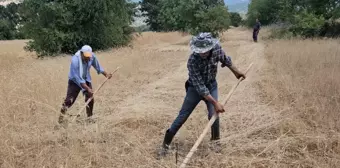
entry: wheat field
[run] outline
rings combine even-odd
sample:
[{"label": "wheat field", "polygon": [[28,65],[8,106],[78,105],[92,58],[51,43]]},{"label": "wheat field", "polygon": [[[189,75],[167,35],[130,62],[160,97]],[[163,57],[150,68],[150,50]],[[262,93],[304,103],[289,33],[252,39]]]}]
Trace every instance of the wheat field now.
[{"label": "wheat field", "polygon": [[[63,99],[66,95],[68,70],[70,65],[70,55],[65,55],[57,58],[35,59],[34,53],[28,53],[23,50],[26,41],[0,41],[0,89],[1,93],[0,100],[0,168],[87,168],[136,167],[140,168],[161,167],[177,168],[197,139],[208,122],[205,104],[201,102],[175,137],[172,146],[171,154],[162,160],[156,160],[155,155],[161,144],[165,132],[178,113],[185,95],[184,83],[188,76],[186,65],[190,52],[188,44],[190,36],[176,32],[164,33],[145,32],[141,36],[136,36],[131,46],[97,53],[97,57],[106,71],[112,71],[121,67],[95,96],[94,115],[96,123],[90,125],[84,122],[85,112],[65,129],[57,127],[57,120]],[[335,73],[340,71],[340,57],[339,40],[279,40],[252,42],[251,31],[237,27],[224,33],[221,40],[226,53],[231,56],[235,65],[243,72],[251,63],[255,63],[245,79],[238,87],[225,108],[227,112],[221,115],[221,141],[224,149],[220,155],[209,150],[210,130],[186,167],[233,167],[237,168],[246,167],[284,167],[311,167],[330,168],[339,167],[340,152],[339,141],[340,123],[339,119],[340,99],[340,77]],[[217,79],[219,84],[219,99],[223,100],[237,80],[228,69],[220,68]],[[80,93],[75,104],[67,113],[75,115],[84,104],[84,98]],[[93,86],[95,90],[104,80],[104,76],[98,76],[92,68]]]}]

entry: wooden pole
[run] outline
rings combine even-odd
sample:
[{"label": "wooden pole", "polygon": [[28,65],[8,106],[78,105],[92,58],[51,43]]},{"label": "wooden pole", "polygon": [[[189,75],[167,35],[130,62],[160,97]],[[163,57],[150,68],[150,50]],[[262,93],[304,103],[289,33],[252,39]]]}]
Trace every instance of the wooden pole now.
[{"label": "wooden pole", "polygon": [[[218,117],[218,113],[214,113],[214,114],[207,125],[203,131],[203,132],[195,143],[194,145],[186,156],[184,160],[180,166],[180,168],[184,168],[192,156],[193,154],[197,149],[197,148],[203,139],[204,137],[207,133],[209,129],[213,124],[217,118]],[[230,91],[228,95],[227,95],[225,100],[223,101],[223,105],[227,105],[226,104],[230,98],[233,93],[236,89],[239,84],[243,79],[244,78],[240,78],[238,81]],[[247,73],[250,69],[252,67],[253,63],[251,63],[245,73],[247,74]]]},{"label": "wooden pole", "polygon": [[[100,90],[105,83],[110,79],[108,78],[106,78],[102,83],[93,94],[91,98],[88,99],[85,104],[79,111],[71,121],[72,122],[76,119],[79,114],[80,116],[80,114],[87,106],[91,101],[96,93]],[[119,67],[117,67],[116,70],[115,70],[111,73],[113,74],[121,68]]]}]

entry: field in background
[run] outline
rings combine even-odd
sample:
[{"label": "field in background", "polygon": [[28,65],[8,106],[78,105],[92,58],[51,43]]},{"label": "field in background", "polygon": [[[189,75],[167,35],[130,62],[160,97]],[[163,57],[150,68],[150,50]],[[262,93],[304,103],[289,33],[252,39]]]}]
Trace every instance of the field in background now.
[{"label": "field in background", "polygon": [[268,42],[265,53],[268,64],[263,69],[265,73],[262,81],[258,84],[258,88],[262,91],[261,97],[267,99],[280,115],[285,116],[277,125],[268,128],[259,132],[258,136],[265,134],[275,135],[277,140],[267,148],[261,155],[270,158],[271,165],[276,166],[279,162],[279,167],[283,167],[287,165],[291,167],[338,167],[340,164],[340,146],[339,142],[340,134],[340,117],[339,113],[340,105],[340,79],[337,73],[340,69],[340,57],[339,40],[277,40]]},{"label": "field in background", "polygon": [[[0,89],[1,93],[0,100],[0,167],[55,167],[59,168],[90,167],[176,167],[175,155],[177,150],[179,165],[201,133],[208,120],[204,103],[201,103],[175,137],[173,145],[179,147],[164,160],[158,161],[154,158],[156,150],[160,147],[164,133],[178,113],[184,97],[184,83],[187,78],[186,62],[190,53],[188,45],[189,36],[177,33],[156,33],[146,32],[134,40],[133,47],[122,48],[98,53],[98,59],[107,71],[112,71],[118,66],[122,67],[102,89],[95,98],[95,110],[96,124],[88,125],[83,122],[85,111],[77,122],[65,129],[55,129],[60,107],[66,92],[70,56],[41,60],[32,59],[33,55],[22,50],[25,41],[0,41]],[[268,41],[252,42],[250,31],[238,28],[224,33],[222,46],[240,70],[245,70],[251,62],[255,63],[246,80],[241,83],[226,107],[227,112],[221,116],[222,142],[224,148],[222,154],[216,154],[208,149],[210,134],[209,132],[193,156],[188,167],[335,167],[340,164],[339,129],[339,99],[340,80],[336,72],[340,71],[339,40],[312,40]],[[220,100],[224,99],[236,80],[229,70],[220,68],[218,76]],[[84,103],[84,97],[80,94],[74,106],[68,111],[74,115]],[[105,79],[92,70],[94,89]]]}]

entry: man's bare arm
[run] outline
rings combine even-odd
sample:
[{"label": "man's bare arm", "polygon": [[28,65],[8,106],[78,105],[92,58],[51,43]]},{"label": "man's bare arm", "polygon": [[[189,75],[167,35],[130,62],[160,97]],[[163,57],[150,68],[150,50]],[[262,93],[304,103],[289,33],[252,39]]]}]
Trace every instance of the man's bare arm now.
[{"label": "man's bare arm", "polygon": [[82,88],[84,88],[90,95],[88,96],[92,97],[93,96],[93,92],[91,88],[89,86],[88,87],[86,83],[81,83]]},{"label": "man's bare arm", "polygon": [[244,73],[241,72],[233,65],[228,67],[233,73],[237,79],[241,78],[242,76],[244,80],[246,77],[244,74]]},{"label": "man's bare arm", "polygon": [[104,72],[102,73],[105,77],[110,79],[112,76],[111,72],[109,75],[106,71],[102,71]]},{"label": "man's bare arm", "polygon": [[204,96],[204,99],[208,101],[214,105],[215,105],[219,102],[216,100],[209,94],[209,95]]},{"label": "man's bare arm", "polygon": [[204,100],[205,99],[210,102],[214,105],[215,109],[216,112],[221,113],[225,112],[223,105],[221,104],[216,100],[209,94],[209,95],[204,96]]}]

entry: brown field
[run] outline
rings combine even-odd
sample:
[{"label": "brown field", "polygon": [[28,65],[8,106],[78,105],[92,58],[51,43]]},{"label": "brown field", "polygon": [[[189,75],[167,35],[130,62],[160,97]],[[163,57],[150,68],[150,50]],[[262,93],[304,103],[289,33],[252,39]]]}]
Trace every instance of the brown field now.
[{"label": "brown field", "polygon": [[[155,152],[160,147],[165,131],[177,115],[185,94],[184,83],[187,78],[186,62],[190,53],[188,45],[189,36],[174,32],[172,33],[144,33],[133,41],[133,46],[97,53],[99,60],[107,71],[114,71],[118,66],[122,67],[104,86],[95,97],[94,115],[97,123],[89,125],[84,122],[85,110],[77,121],[65,128],[56,129],[59,110],[66,93],[67,79],[70,61],[69,56],[40,60],[34,59],[34,54],[23,51],[24,41],[0,41],[0,93],[0,168],[21,168],[25,167],[60,168],[139,167],[143,168],[158,167],[176,167],[176,152],[178,156],[178,167],[208,122],[206,109],[204,103],[200,104],[176,136],[172,144],[175,148],[167,158],[159,161],[155,159]],[[222,154],[216,154],[208,148],[210,135],[210,131],[194,154],[187,167],[254,167],[258,168],[267,167],[312,167],[329,168],[340,167],[340,122],[339,118],[340,100],[340,78],[336,73],[340,71],[340,52],[338,40],[287,40],[251,42],[251,32],[243,29],[233,29],[223,34],[223,46],[227,54],[231,56],[235,65],[241,70],[245,70],[251,62],[255,63],[246,80],[241,83],[226,106],[226,113],[221,115],[221,141],[224,147]],[[219,97],[222,101],[237,80],[228,69],[220,69],[218,74],[219,90]],[[84,97],[80,94],[74,106],[68,111],[75,115],[84,104]],[[105,78],[92,71],[93,83],[95,90]]]}]

